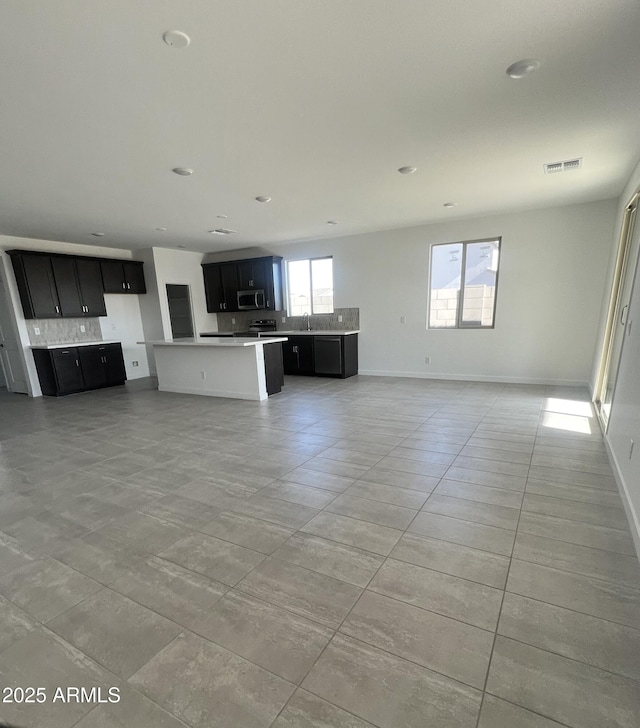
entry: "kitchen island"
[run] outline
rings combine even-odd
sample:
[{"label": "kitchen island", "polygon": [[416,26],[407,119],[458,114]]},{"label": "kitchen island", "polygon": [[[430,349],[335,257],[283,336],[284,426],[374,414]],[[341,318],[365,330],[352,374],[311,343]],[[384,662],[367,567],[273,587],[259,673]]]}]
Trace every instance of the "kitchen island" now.
[{"label": "kitchen island", "polygon": [[214,337],[203,341],[191,339],[161,340],[137,342],[153,347],[158,381],[158,389],[162,391],[252,400],[265,400],[269,395],[280,391],[283,383],[282,356],[282,343],[287,341],[287,337],[274,337],[270,339]]}]

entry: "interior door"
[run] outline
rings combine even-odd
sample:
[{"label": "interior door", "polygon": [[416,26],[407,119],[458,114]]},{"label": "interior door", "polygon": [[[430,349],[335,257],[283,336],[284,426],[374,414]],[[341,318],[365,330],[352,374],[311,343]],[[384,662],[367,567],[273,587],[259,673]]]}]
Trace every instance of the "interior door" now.
[{"label": "interior door", "polygon": [[28,394],[28,389],[20,346],[12,317],[8,294],[5,288],[2,273],[0,270],[0,364],[8,392],[12,392]]}]

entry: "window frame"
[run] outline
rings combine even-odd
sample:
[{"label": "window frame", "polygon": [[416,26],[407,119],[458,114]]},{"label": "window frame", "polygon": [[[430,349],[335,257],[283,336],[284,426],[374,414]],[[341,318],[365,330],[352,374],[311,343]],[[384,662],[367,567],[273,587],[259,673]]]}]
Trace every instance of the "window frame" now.
[{"label": "window frame", "polygon": [[332,299],[332,312],[328,313],[317,313],[313,311],[313,268],[312,261],[331,259],[332,263],[331,269],[332,285],[334,280],[333,261],[333,255],[323,255],[325,256],[306,257],[286,260],[285,270],[286,288],[286,307],[287,317],[298,316],[300,314],[292,314],[290,308],[290,286],[289,263],[299,263],[305,261],[308,263],[309,273],[309,294],[310,310],[308,313],[309,316],[332,316],[335,312],[335,287],[332,287],[333,292]]},{"label": "window frame", "polygon": [[[428,280],[426,329],[429,331],[466,330],[470,329],[481,330],[495,329],[499,282],[499,275],[501,266],[502,246],[502,235],[462,241],[454,241],[439,243],[431,243],[430,248],[429,269]],[[462,321],[464,306],[464,295],[466,271],[467,246],[472,244],[485,243],[494,243],[498,243],[498,265],[496,271],[495,287],[491,325],[468,323]],[[455,326],[448,326],[438,327],[429,325],[431,317],[433,256],[434,248],[445,245],[462,245],[462,254],[460,280],[460,287],[458,293],[458,304],[456,312]]]}]

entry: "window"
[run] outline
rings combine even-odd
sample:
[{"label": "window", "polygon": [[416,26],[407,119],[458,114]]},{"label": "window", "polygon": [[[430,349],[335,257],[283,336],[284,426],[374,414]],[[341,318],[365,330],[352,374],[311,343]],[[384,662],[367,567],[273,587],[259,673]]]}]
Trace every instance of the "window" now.
[{"label": "window", "polygon": [[486,240],[432,245],[431,254],[428,328],[490,328],[494,327],[500,245],[501,238]]},{"label": "window", "polygon": [[288,315],[292,316],[300,316],[304,314],[330,314],[334,312],[333,295],[333,265],[332,257],[308,259],[287,262]]}]

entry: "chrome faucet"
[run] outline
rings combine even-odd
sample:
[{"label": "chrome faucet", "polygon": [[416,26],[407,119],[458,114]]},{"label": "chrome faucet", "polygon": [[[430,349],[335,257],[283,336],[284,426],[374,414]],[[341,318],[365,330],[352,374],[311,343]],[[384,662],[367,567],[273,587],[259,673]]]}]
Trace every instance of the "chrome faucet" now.
[{"label": "chrome faucet", "polygon": [[310,331],[311,329],[310,322],[310,318],[309,314],[306,312],[302,315],[303,321],[303,327],[307,330],[305,331]]}]

